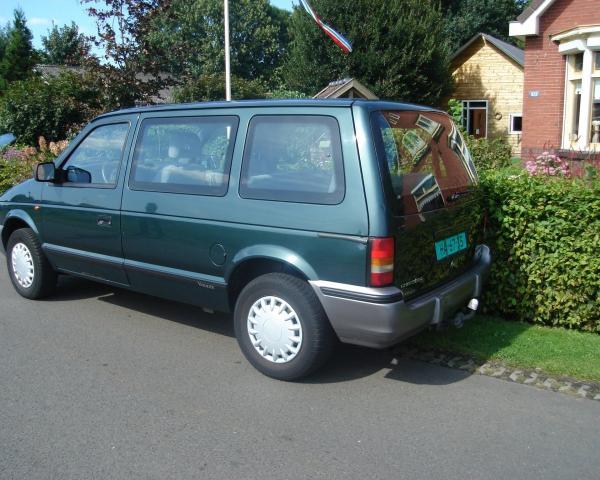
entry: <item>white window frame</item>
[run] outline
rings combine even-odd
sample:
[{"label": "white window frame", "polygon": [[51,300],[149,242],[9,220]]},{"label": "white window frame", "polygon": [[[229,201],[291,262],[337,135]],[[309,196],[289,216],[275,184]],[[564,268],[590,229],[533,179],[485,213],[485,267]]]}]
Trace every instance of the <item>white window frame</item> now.
[{"label": "white window frame", "polygon": [[508,131],[510,135],[521,135],[522,133],[522,128],[521,126],[521,130],[513,130],[513,119],[516,117],[521,117],[521,123],[523,118],[523,117],[522,113],[510,113],[509,116],[509,122]]},{"label": "white window frame", "polygon": [[[468,133],[470,129],[470,121],[469,110],[483,110],[483,107],[477,107],[471,108],[469,103],[485,103],[486,134],[484,138],[488,139],[489,127],[489,101],[484,99],[472,99],[470,100],[461,100],[462,108],[463,127],[464,127]],[[464,120],[466,117],[466,123]]]},{"label": "white window frame", "polygon": [[[563,149],[575,149],[581,151],[600,151],[600,143],[591,143],[592,137],[592,110],[594,81],[600,79],[600,70],[595,69],[595,55],[600,53],[600,25],[580,27],[553,36],[551,39],[559,44],[558,51],[564,56],[566,69],[564,98],[562,144]],[[576,134],[573,133],[574,123],[573,112],[575,95],[572,87],[575,82],[581,82],[581,106],[578,119],[578,130]],[[574,70],[573,66],[574,58],[578,54],[583,54],[583,69],[579,72]]]}]

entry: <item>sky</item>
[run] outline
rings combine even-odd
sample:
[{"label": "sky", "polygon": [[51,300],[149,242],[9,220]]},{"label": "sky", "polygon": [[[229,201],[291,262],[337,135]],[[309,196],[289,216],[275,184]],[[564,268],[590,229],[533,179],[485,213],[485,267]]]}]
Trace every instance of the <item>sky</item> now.
[{"label": "sky", "polygon": [[[88,35],[96,34],[95,24],[86,13],[85,8],[78,0],[0,0],[0,25],[4,25],[11,20],[14,8],[20,7],[24,12],[34,37],[33,42],[35,48],[42,48],[41,37],[46,35],[53,22],[59,26],[70,24],[72,20],[78,25],[81,32]],[[297,4],[298,0],[269,0],[273,5],[290,10],[293,3]]]}]

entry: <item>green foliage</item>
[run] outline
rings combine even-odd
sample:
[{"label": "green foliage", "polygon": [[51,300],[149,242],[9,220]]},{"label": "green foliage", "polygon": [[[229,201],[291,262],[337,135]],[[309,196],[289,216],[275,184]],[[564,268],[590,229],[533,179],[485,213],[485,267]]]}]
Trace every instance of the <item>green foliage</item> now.
[{"label": "green foliage", "polygon": [[546,374],[565,375],[580,379],[600,381],[600,335],[534,325],[521,322],[512,322],[488,316],[478,316],[460,329],[450,329],[442,334],[432,331],[427,331],[411,339],[411,343],[423,348],[470,355],[482,361],[500,361],[510,366],[530,369],[541,368]]},{"label": "green foliage", "polygon": [[152,103],[154,97],[172,79],[160,74],[165,52],[153,49],[146,40],[153,20],[170,4],[170,0],[80,0],[82,4],[92,5],[87,9],[88,14],[95,19],[98,33],[93,39],[94,44],[105,52],[103,64],[94,58],[89,58],[85,66],[94,78],[102,79],[104,96],[103,101],[106,108],[110,110],[132,106],[138,103]]},{"label": "green foliage", "polygon": [[[225,79],[224,74],[209,74],[196,77],[189,80],[181,86],[175,89],[173,93],[173,98],[175,102],[191,102],[202,101],[225,100]],[[265,98],[266,94],[266,86],[259,80],[248,80],[233,76],[231,80],[232,96],[236,99],[252,99]]]},{"label": "green foliage", "polygon": [[524,172],[517,175],[503,172],[488,171],[482,175],[482,186],[488,218],[487,230],[494,257],[491,276],[485,295],[485,302],[490,310],[509,318],[600,333],[600,181],[531,176]]},{"label": "green foliage", "polygon": [[515,20],[527,5],[528,0],[447,0],[442,2],[445,20],[444,29],[446,40],[454,52],[479,32],[486,33],[513,44],[516,40],[508,35],[509,22]]},{"label": "green foliage", "polygon": [[73,21],[70,25],[65,25],[59,28],[55,25],[49,30],[48,35],[42,37],[42,43],[44,48],[42,61],[49,64],[64,65],[82,65],[90,53],[90,46],[84,35],[80,33],[77,25]]},{"label": "green foliage", "polygon": [[0,195],[13,186],[31,177],[35,164],[38,163],[38,153],[36,149],[32,147],[9,147],[0,151]]},{"label": "green foliage", "polygon": [[374,2],[370,0],[359,0],[350,3],[341,1],[314,0],[312,4],[323,20],[342,33],[353,42],[353,52],[346,55],[322,32],[303,9],[296,7],[292,14],[290,29],[291,42],[283,74],[288,88],[313,95],[333,80],[352,76],[364,83],[380,97],[436,105],[450,90],[449,53],[443,31],[444,21],[437,2],[430,0],[392,0],[385,2]]},{"label": "green foliage", "polygon": [[[153,18],[146,39],[149,50],[160,52],[163,63],[163,69],[175,75],[196,76],[221,74],[224,69],[224,45],[223,0],[174,0]],[[289,13],[271,6],[267,0],[238,0],[229,3],[230,15],[231,66],[233,75],[248,80],[257,80],[271,84],[274,71],[279,64],[287,42],[287,21]]]},{"label": "green foliage", "polygon": [[277,88],[268,93],[268,97],[274,99],[301,99],[309,97],[301,92],[293,90],[288,90],[284,88]]},{"label": "green foliage", "polygon": [[11,132],[17,136],[18,141],[25,144],[33,145],[41,135],[52,141],[66,138],[72,132],[80,128],[88,121],[100,112],[101,106],[99,101],[100,95],[99,89],[91,79],[69,71],[64,71],[57,76],[45,79],[38,77],[30,77],[29,79],[12,83],[0,100],[0,131]]},{"label": "green foliage", "polygon": [[511,147],[504,138],[499,137],[491,139],[481,138],[476,138],[472,136],[466,136],[466,142],[471,153],[474,162],[478,172],[483,172],[491,170],[498,170],[510,166],[512,156],[511,151]]},{"label": "green foliage", "polygon": [[6,29],[2,35],[4,38],[0,40],[2,57],[0,57],[0,91],[4,90],[10,82],[24,79],[31,75],[33,67],[35,63],[35,54],[32,44],[32,34],[26,23],[26,17],[21,9],[15,10],[12,25]]},{"label": "green foliage", "polygon": [[456,125],[460,126],[462,125],[462,121],[463,105],[461,101],[454,99],[450,99],[448,102],[448,112],[451,117]]},{"label": "green foliage", "polygon": [[511,147],[505,139],[500,137],[491,139],[485,138],[478,138],[468,135],[462,125],[463,106],[461,101],[451,98],[448,102],[448,112],[456,125],[460,128],[469,149],[474,162],[479,172],[484,172],[488,170],[498,170],[507,167],[511,164],[512,152]]}]

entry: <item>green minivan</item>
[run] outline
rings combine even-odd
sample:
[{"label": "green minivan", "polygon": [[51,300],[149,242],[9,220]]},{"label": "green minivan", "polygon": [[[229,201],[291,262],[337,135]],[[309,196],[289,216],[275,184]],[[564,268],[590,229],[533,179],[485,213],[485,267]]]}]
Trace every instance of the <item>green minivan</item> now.
[{"label": "green minivan", "polygon": [[203,307],[207,311],[232,312],[238,343],[249,362],[265,375],[284,380],[300,379],[323,365],[337,341],[378,348],[391,346],[427,327],[452,322],[458,324],[474,314],[491,261],[489,248],[481,243],[482,219],[475,206],[477,174],[461,134],[447,114],[430,108],[400,103],[346,99],[342,100],[255,101],[167,105],[122,110],[102,115],[90,122],[54,162],[38,164],[34,178],[12,188],[0,197],[0,230],[10,278],[19,295],[35,300],[52,294],[59,274],[67,274]]}]

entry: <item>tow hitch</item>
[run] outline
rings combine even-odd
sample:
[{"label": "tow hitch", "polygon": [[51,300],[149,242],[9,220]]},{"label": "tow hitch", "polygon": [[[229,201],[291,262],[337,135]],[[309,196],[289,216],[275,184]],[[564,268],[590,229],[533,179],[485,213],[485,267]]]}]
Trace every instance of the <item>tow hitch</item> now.
[{"label": "tow hitch", "polygon": [[479,305],[478,299],[474,298],[469,301],[466,309],[463,311],[459,311],[455,316],[450,322],[454,326],[457,328],[462,328],[462,327],[466,321],[472,319],[475,315]]},{"label": "tow hitch", "polygon": [[479,300],[476,298],[472,298],[469,302],[467,306],[464,310],[460,311],[453,317],[445,321],[438,324],[438,330],[443,330],[445,326],[451,325],[457,328],[461,328],[467,320],[469,320],[474,317],[479,306]]}]

